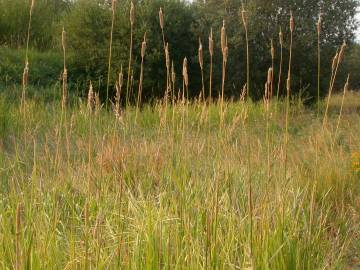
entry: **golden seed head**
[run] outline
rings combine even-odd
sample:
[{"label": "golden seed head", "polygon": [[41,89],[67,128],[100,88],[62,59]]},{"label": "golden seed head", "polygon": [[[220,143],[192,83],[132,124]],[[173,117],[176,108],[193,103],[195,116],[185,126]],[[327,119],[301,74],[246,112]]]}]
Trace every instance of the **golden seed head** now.
[{"label": "golden seed head", "polygon": [[349,88],[349,83],[350,75],[348,75],[347,80],[344,87],[344,93],[348,92]]},{"label": "golden seed head", "polygon": [[65,48],[66,44],[65,46],[66,38],[66,33],[64,29],[64,27],[62,28],[62,32],[61,41],[63,50],[65,51]]},{"label": "golden seed head", "polygon": [[242,8],[241,13],[243,23],[246,28],[247,25],[247,20],[246,11],[244,7],[244,4],[242,4]]},{"label": "golden seed head", "polygon": [[211,56],[213,56],[214,49],[213,40],[213,34],[212,27],[210,32],[209,39],[209,51]]},{"label": "golden seed head", "polygon": [[124,82],[123,76],[124,78],[123,73],[123,67],[121,64],[121,70],[119,74],[119,80],[118,78],[120,89],[123,85],[123,80]]},{"label": "golden seed head", "polygon": [[187,87],[188,87],[189,81],[188,75],[187,64],[187,59],[185,56],[183,63],[183,74],[184,82],[186,86]]},{"label": "golden seed head", "polygon": [[28,84],[28,79],[29,69],[29,65],[28,61],[26,61],[23,73],[23,77],[22,84],[23,82],[23,87],[26,87]]},{"label": "golden seed head", "polygon": [[279,36],[279,42],[282,47],[283,45],[283,33],[281,28],[280,27]]},{"label": "golden seed head", "polygon": [[336,68],[336,64],[337,66],[339,56],[339,52],[337,51],[333,59],[332,64],[332,70],[333,72]]},{"label": "golden seed head", "polygon": [[162,9],[163,8],[160,8],[159,13],[159,17],[160,25],[161,29],[164,29],[164,15]]},{"label": "golden seed head", "polygon": [[338,60],[339,63],[343,61],[345,49],[347,45],[345,41],[344,41],[340,49]]},{"label": "golden seed head", "polygon": [[35,3],[35,0],[31,0],[30,11],[32,13]]},{"label": "golden seed head", "polygon": [[94,93],[92,83],[90,80],[90,84],[88,94],[88,105],[87,103],[88,108],[90,111],[91,113],[94,107],[95,98],[94,97]]},{"label": "golden seed head", "polygon": [[199,39],[199,43],[198,56],[199,60],[200,68],[203,69],[203,49],[200,37]]},{"label": "golden seed head", "polygon": [[317,27],[317,32],[319,36],[321,32],[322,17],[320,16],[322,16],[320,12],[318,19],[318,21],[316,25]]},{"label": "golden seed head", "polygon": [[288,77],[287,80],[286,84],[287,92],[290,93],[291,85],[290,77]]},{"label": "golden seed head", "polygon": [[273,40],[271,40],[271,56],[273,60],[275,57],[275,50],[273,42]]},{"label": "golden seed head", "polygon": [[170,67],[170,58],[169,49],[169,45],[170,44],[166,43],[165,50],[166,66],[168,70]]},{"label": "golden seed head", "polygon": [[295,29],[295,23],[292,11],[290,14],[290,29],[291,33],[293,33]]},{"label": "golden seed head", "polygon": [[172,62],[171,73],[172,79],[172,83],[175,83],[176,75],[174,67],[174,62]]},{"label": "golden seed head", "polygon": [[221,31],[221,48],[224,55],[224,51],[226,47],[226,33],[225,24],[225,20],[223,20],[223,25]]},{"label": "golden seed head", "polygon": [[272,84],[273,76],[273,70],[274,69],[270,68],[268,70],[267,80],[267,84],[270,85]]},{"label": "golden seed head", "polygon": [[112,11],[115,12],[116,8],[117,0],[112,0]]},{"label": "golden seed head", "polygon": [[228,57],[228,46],[226,46],[223,53],[223,58],[225,63],[227,63]]},{"label": "golden seed head", "polygon": [[144,35],[144,39],[142,43],[141,50],[141,57],[143,58],[145,57],[146,45],[147,47],[146,40],[146,32]]},{"label": "golden seed head", "polygon": [[133,3],[131,0],[130,15],[130,21],[131,25],[133,25],[135,20],[135,8]]}]

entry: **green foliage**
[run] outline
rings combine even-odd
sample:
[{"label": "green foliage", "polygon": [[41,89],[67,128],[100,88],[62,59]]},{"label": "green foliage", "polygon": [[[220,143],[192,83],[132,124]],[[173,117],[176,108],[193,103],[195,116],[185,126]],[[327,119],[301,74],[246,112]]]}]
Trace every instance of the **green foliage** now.
[{"label": "green foliage", "polygon": [[[29,50],[29,83],[33,85],[40,85],[44,86],[53,84],[59,80],[62,69],[62,60],[60,52],[53,51],[43,52],[39,52],[35,50]],[[25,58],[25,50],[21,49],[21,50],[12,49],[4,47],[0,47],[0,53],[1,57],[0,66],[0,85],[5,86],[3,85],[21,84]]]},{"label": "green foliage", "polygon": [[[56,43],[57,37],[60,27],[59,28],[60,19],[69,6],[71,0],[36,0],[35,2],[32,19],[32,25],[30,35],[30,46],[43,50],[51,49]],[[16,48],[21,47],[26,45],[29,17],[29,5],[32,1],[24,0],[0,0],[0,45],[5,45]]]},{"label": "green foliage", "polygon": [[[222,1],[216,0],[187,2],[171,0],[144,0],[134,1],[136,16],[134,30],[132,101],[137,94],[140,69],[140,48],[144,33],[147,33],[147,46],[144,71],[144,101],[164,96],[166,81],[165,59],[158,13],[161,6],[165,12],[165,38],[169,45],[171,59],[174,63],[177,76],[176,89],[182,88],[182,62],[185,56],[189,59],[190,96],[197,96],[202,86],[197,54],[198,38],[202,40],[204,51],[205,75],[205,88],[208,89],[209,73],[208,34],[213,27],[215,44],[213,86],[214,96],[218,96],[221,84],[222,57],[220,47],[220,28],[225,18],[229,50],[225,89],[225,94],[229,97],[239,97],[246,80],[246,63],[245,38],[240,12],[242,1],[234,0]],[[322,64],[321,93],[326,96],[331,70],[331,60],[337,48],[345,40],[352,45],[357,24],[354,18],[358,2],[354,0],[295,1],[283,0],[253,0],[245,2],[249,24],[251,94],[253,98],[261,98],[263,94],[263,86],[271,63],[270,52],[270,40],[274,39],[275,49],[275,78],[277,82],[280,52],[278,41],[279,27],[283,29],[285,41],[283,73],[281,90],[284,94],[288,58],[289,36],[288,26],[290,9],[294,12],[296,28],[294,38],[292,89],[294,93],[302,93],[305,97],[314,98],[317,88],[317,47],[316,23],[319,11],[323,13],[321,41]],[[54,54],[60,53],[61,26],[64,25],[67,33],[67,62],[70,82],[79,86],[85,95],[89,79],[95,82],[96,90],[103,94],[106,85],[111,19],[111,1],[95,0],[80,0],[74,1],[60,0],[37,0],[35,4],[30,41],[30,47],[40,51],[49,50]],[[12,48],[24,47],[28,21],[28,1],[18,0],[0,0],[0,43]],[[111,87],[113,89],[122,65],[126,80],[128,63],[130,38],[129,1],[117,1],[112,58]],[[18,56],[10,58],[5,55],[6,68],[2,69],[1,78],[14,77],[22,72],[23,64],[20,60],[23,54],[21,51]],[[42,74],[46,78],[30,78],[32,83],[48,83],[48,74],[58,69],[60,65],[56,65],[53,57]],[[347,75],[356,64],[347,64],[340,67],[335,88],[341,88]]]}]

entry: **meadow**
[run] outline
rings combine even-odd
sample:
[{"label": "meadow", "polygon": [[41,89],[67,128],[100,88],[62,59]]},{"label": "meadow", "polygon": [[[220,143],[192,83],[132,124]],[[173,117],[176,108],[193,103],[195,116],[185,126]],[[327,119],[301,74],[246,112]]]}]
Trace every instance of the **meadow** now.
[{"label": "meadow", "polygon": [[[225,20],[220,31],[220,42],[222,62],[221,85],[212,85],[214,45],[212,30],[209,37],[210,66],[205,68],[203,45],[199,40],[198,61],[201,77],[201,87],[197,97],[189,97],[188,59],[184,57],[181,76],[177,80],[168,44],[165,40],[163,10],[159,10],[159,21],[163,39],[166,84],[163,97],[144,103],[142,99],[148,89],[143,88],[147,38],[145,32],[140,49],[140,59],[133,59],[133,41],[134,7],[131,1],[129,17],[131,28],[128,68],[123,66],[115,83],[111,79],[113,34],[116,1],[112,1],[112,24],[110,35],[106,92],[91,81],[87,82],[87,96],[75,94],[68,80],[66,31],[62,30],[61,41],[63,64],[60,83],[46,88],[28,84],[32,66],[28,56],[33,2],[31,1],[22,85],[5,85],[0,92],[0,264],[2,269],[260,269],[268,270],[293,269],[360,269],[360,94],[349,89],[350,74],[342,89],[336,89],[336,79],[344,58],[346,43],[339,47],[332,61],[329,88],[325,98],[320,97],[321,65],[321,14],[317,24],[318,43],[317,100],[311,105],[300,94],[293,94],[292,53],[295,22],[291,12],[289,24],[288,64],[283,63],[283,32],[278,33],[281,52],[280,70],[275,70],[275,51],[273,41],[270,50],[272,65],[268,70],[262,100],[251,100],[250,60],[249,49],[246,54],[246,81],[238,98],[227,98],[225,94],[229,53]],[[245,31],[248,49],[248,19],[243,5],[240,15]],[[136,60],[141,62],[137,82],[132,67]],[[112,83],[116,90],[115,97],[111,97]],[[204,72],[210,74],[209,82],[204,80]]]},{"label": "meadow", "polygon": [[[62,114],[60,103],[45,102],[35,98],[27,101],[25,108],[3,95],[0,102],[1,136],[1,184],[2,196],[0,206],[1,227],[0,232],[1,244],[0,260],[2,269],[10,269],[16,266],[20,269],[272,269],[355,269],[359,264],[359,213],[360,203],[359,172],[352,164],[355,153],[360,150],[359,102],[358,94],[351,94],[344,104],[343,115],[337,131],[339,108],[334,97],[326,129],[314,109],[303,107],[301,100],[292,100],[289,115],[289,140],[286,149],[284,144],[285,102],[271,102],[271,114],[267,114],[263,103],[241,102],[225,102],[223,122],[219,113],[219,104],[208,105],[197,101],[166,107],[161,103],[147,106],[137,115],[135,107],[130,107],[117,119],[111,111],[95,106],[91,113],[85,101],[79,101]],[[283,167],[287,150],[287,168]]]}]

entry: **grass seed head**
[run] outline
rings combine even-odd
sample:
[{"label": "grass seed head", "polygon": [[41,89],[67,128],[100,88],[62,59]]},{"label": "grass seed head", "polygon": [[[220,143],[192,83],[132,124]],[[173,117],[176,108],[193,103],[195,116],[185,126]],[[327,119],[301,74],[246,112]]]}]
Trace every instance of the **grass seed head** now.
[{"label": "grass seed head", "polygon": [[317,32],[320,37],[321,30],[322,20],[322,15],[320,12],[318,19],[317,24],[316,22]]},{"label": "grass seed head", "polygon": [[35,3],[35,0],[31,0],[30,11],[32,13]]},{"label": "grass seed head", "polygon": [[120,89],[123,85],[124,80],[123,67],[121,64],[121,68],[118,78],[119,76],[118,80]]},{"label": "grass seed head", "polygon": [[209,51],[211,56],[213,56],[214,49],[213,38],[213,34],[212,27],[210,32],[209,39]]},{"label": "grass seed head", "polygon": [[282,47],[284,43],[283,42],[283,33],[281,28],[280,27],[279,36],[279,42]]},{"label": "grass seed head", "polygon": [[187,88],[189,83],[188,72],[187,66],[188,62],[186,57],[185,56],[183,63],[183,72],[182,72],[183,74],[184,82],[186,86]]},{"label": "grass seed head", "polygon": [[94,108],[95,103],[95,99],[94,94],[92,82],[90,80],[90,83],[88,93],[88,101],[87,106],[89,111],[92,112]]},{"label": "grass seed head", "polygon": [[170,60],[169,49],[169,45],[167,42],[165,48],[165,53],[166,65],[167,69],[170,69]]},{"label": "grass seed head", "polygon": [[290,77],[288,77],[286,83],[286,88],[288,93],[290,93],[291,86],[291,82]]},{"label": "grass seed head", "polygon": [[145,57],[145,53],[147,44],[146,41],[146,34],[145,32],[144,37],[141,48],[141,57],[143,58]]},{"label": "grass seed head", "polygon": [[26,61],[23,73],[22,83],[24,88],[26,88],[28,84],[29,69],[29,65],[28,61]]},{"label": "grass seed head", "polygon": [[273,76],[273,70],[274,69],[270,68],[268,70],[267,80],[267,84],[270,85],[272,84]]},{"label": "grass seed head", "polygon": [[337,51],[333,59],[332,64],[332,71],[334,72],[336,68],[338,62],[339,56],[339,51]]},{"label": "grass seed head", "polygon": [[343,61],[344,55],[345,50],[347,46],[346,42],[344,41],[340,49],[339,55],[338,57],[338,61],[339,63]]},{"label": "grass seed head", "polygon": [[226,35],[225,20],[223,20],[223,25],[221,29],[221,47],[223,54],[224,54],[226,46]]},{"label": "grass seed head", "polygon": [[62,29],[61,42],[63,51],[65,51],[66,45],[66,33],[64,29],[64,26]]},{"label": "grass seed head", "polygon": [[242,21],[245,27],[247,27],[247,20],[246,11],[243,3],[242,5],[241,15],[242,17]]},{"label": "grass seed head", "polygon": [[271,57],[274,61],[275,57],[275,50],[272,38],[271,41]]},{"label": "grass seed head", "polygon": [[293,33],[295,29],[295,24],[294,17],[292,11],[290,13],[290,29],[291,33]]},{"label": "grass seed head", "polygon": [[198,56],[199,60],[200,68],[203,69],[203,48],[200,37],[199,39],[199,43]]},{"label": "grass seed head", "polygon": [[171,71],[172,84],[173,83],[175,83],[176,75],[174,67],[174,62],[172,62]]},{"label": "grass seed head", "polygon": [[130,21],[131,25],[133,25],[135,21],[135,8],[133,3],[131,0],[130,15]]},{"label": "grass seed head", "polygon": [[159,20],[161,29],[164,29],[164,15],[162,9],[163,8],[160,8],[159,13]]}]

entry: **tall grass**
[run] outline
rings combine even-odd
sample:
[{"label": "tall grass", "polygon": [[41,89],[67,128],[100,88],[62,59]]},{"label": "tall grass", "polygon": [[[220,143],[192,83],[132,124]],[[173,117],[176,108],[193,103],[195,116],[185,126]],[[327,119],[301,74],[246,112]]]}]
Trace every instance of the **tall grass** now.
[{"label": "tall grass", "polygon": [[[209,70],[209,103],[205,103],[205,93],[203,48],[200,40],[198,54],[202,80],[201,98],[193,101],[189,99],[189,61],[185,56],[182,65],[182,89],[175,100],[175,67],[169,53],[169,45],[165,40],[163,11],[159,12],[167,72],[166,79],[165,102],[159,101],[154,104],[142,104],[145,53],[147,48],[146,34],[141,44],[140,74],[134,73],[132,56],[135,13],[132,2],[130,8],[131,33],[125,102],[126,109],[122,109],[121,103],[124,75],[122,65],[117,79],[114,112],[103,110],[99,97],[90,81],[87,100],[74,101],[65,106],[65,76],[62,85],[62,104],[29,100],[26,118],[23,110],[4,95],[0,95],[0,154],[0,173],[3,197],[0,201],[0,238],[3,244],[0,248],[0,263],[4,269],[296,269],[344,269],[353,267],[357,252],[359,224],[358,200],[360,196],[357,173],[350,169],[351,157],[360,147],[359,115],[357,111],[344,111],[349,84],[349,76],[344,88],[338,116],[334,118],[330,111],[339,111],[330,103],[338,69],[344,54],[344,44],[334,58],[325,114],[327,130],[317,121],[311,108],[306,108],[299,97],[300,106],[291,106],[293,37],[295,30],[295,17],[290,13],[290,40],[285,102],[277,98],[276,106],[282,113],[273,114],[271,99],[274,89],[275,47],[271,41],[271,66],[268,70],[262,102],[254,103],[244,95],[250,95],[249,52],[247,47],[247,82],[240,101],[225,100],[226,68],[229,57],[228,40],[224,21],[221,30],[220,42],[222,53],[222,80],[219,104],[212,103],[212,85],[214,46],[212,29],[209,36],[210,65]],[[277,96],[280,95],[284,40],[280,28],[279,41],[281,50]],[[128,100],[132,89],[137,82],[138,86],[136,104],[133,108]],[[243,7],[241,12],[248,46],[247,18]],[[65,30],[62,31],[62,45],[66,75]],[[171,106],[167,103],[170,90],[172,98]],[[60,136],[65,129],[66,143]]]}]

